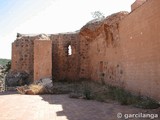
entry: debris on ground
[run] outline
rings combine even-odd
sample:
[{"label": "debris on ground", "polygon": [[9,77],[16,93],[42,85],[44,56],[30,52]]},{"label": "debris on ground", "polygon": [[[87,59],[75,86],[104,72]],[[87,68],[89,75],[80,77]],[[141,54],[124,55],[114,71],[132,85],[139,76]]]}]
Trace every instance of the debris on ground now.
[{"label": "debris on ground", "polygon": [[53,85],[52,80],[51,78],[43,78],[45,79],[41,79],[39,80],[34,82],[34,83],[30,85],[26,85],[18,87],[17,86],[17,91],[22,94],[36,95],[39,94],[51,94],[52,93],[52,89]]}]

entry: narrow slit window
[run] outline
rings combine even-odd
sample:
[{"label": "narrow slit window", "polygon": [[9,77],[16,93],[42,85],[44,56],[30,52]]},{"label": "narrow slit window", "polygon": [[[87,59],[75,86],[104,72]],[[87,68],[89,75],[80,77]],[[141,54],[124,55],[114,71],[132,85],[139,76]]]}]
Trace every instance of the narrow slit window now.
[{"label": "narrow slit window", "polygon": [[68,55],[72,55],[72,49],[70,44],[68,47]]}]

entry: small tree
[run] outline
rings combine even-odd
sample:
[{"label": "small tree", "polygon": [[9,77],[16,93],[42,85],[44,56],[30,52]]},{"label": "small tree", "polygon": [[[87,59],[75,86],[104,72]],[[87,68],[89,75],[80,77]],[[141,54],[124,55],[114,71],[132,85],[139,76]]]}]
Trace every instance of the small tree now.
[{"label": "small tree", "polygon": [[91,13],[93,18],[98,19],[106,18],[105,17],[103,13],[99,11],[96,11]]}]

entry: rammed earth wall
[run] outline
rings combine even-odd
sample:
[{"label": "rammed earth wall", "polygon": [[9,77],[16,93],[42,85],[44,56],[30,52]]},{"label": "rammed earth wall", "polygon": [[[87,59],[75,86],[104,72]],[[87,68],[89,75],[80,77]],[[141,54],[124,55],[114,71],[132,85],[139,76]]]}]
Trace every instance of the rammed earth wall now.
[{"label": "rammed earth wall", "polygon": [[[159,95],[160,87],[160,53],[159,55],[160,47],[160,1],[158,0],[146,0],[142,1],[137,0],[132,6],[132,12],[128,14],[127,12],[120,12],[107,17],[105,19],[95,20],[91,21],[84,26],[78,32],[70,33],[52,34],[45,38],[37,40],[38,36],[29,36],[23,35],[17,38],[12,45],[12,71],[25,71],[30,74],[31,80],[36,80],[45,77],[53,77],[57,80],[69,80],[90,79],[98,82],[111,84],[112,85],[123,87],[135,93],[145,95],[160,100],[160,93]],[[72,53],[70,56],[68,46],[71,46]]]}]

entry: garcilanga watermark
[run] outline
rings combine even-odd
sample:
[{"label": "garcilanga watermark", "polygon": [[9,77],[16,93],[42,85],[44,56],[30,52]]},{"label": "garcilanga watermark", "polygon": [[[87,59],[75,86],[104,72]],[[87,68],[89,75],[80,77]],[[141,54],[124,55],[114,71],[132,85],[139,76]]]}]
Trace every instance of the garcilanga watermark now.
[{"label": "garcilanga watermark", "polygon": [[136,118],[139,119],[140,118],[144,119],[148,118],[146,119],[151,119],[151,120],[159,118],[159,115],[157,114],[141,113],[133,114],[127,114],[117,113],[117,118],[121,119],[122,118],[127,119],[125,120],[130,119]]}]

